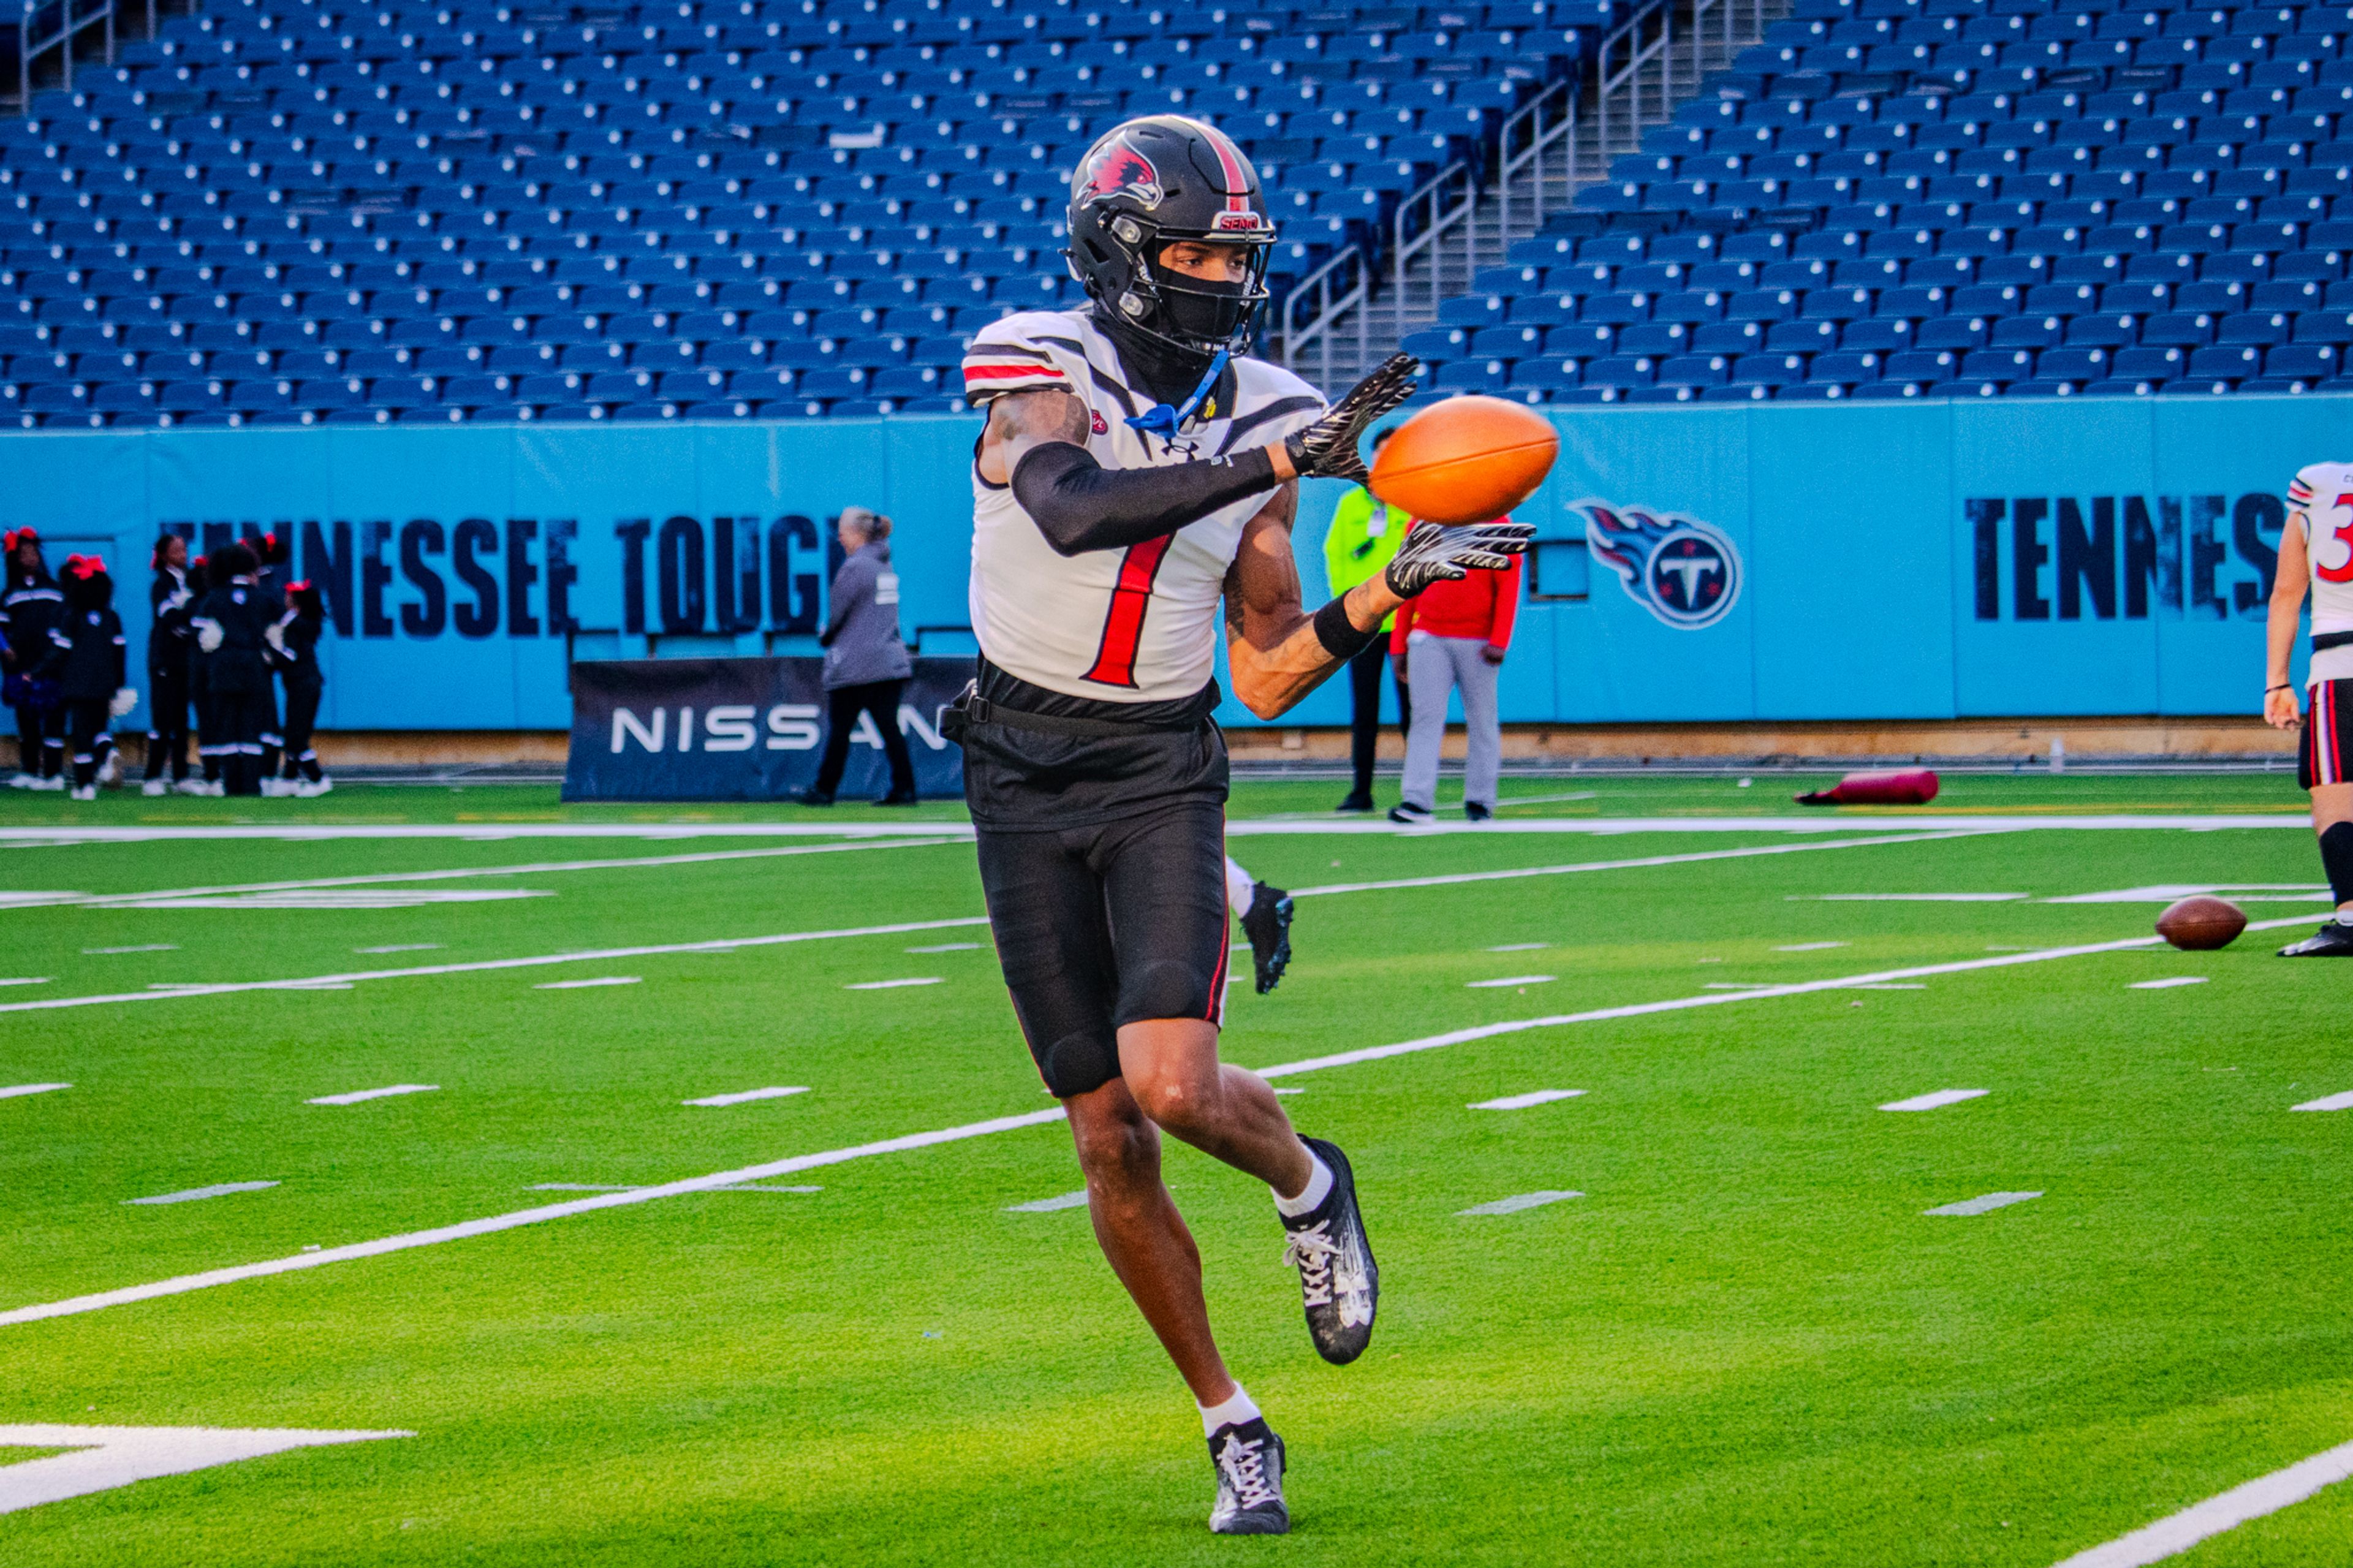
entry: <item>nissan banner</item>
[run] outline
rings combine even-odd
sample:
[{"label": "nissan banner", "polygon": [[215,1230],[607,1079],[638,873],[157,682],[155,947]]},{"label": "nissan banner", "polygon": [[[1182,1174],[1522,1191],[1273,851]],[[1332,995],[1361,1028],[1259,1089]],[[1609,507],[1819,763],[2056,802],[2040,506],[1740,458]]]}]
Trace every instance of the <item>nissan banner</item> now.
[{"label": "nissan banner", "polygon": [[[822,660],[807,657],[584,661],[571,665],[574,717],[563,796],[564,800],[774,800],[814,784],[825,738],[826,698],[820,681]],[[976,672],[972,658],[918,658],[897,718],[913,756],[918,794],[929,799],[962,795],[961,751],[940,733],[940,709],[953,701]],[[874,720],[861,711],[850,734],[848,764],[839,792],[845,799],[879,796],[889,788],[888,770]]]}]

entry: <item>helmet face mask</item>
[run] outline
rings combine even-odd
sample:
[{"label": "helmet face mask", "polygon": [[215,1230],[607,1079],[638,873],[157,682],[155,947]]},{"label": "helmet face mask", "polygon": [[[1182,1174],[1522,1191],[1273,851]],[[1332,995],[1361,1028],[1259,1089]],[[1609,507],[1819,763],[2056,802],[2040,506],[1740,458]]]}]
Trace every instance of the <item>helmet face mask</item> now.
[{"label": "helmet face mask", "polygon": [[[1097,141],[1074,174],[1069,217],[1069,268],[1096,301],[1124,325],[1194,361],[1247,350],[1257,314],[1269,298],[1264,277],[1276,230],[1264,212],[1260,177],[1238,147],[1212,127],[1180,116],[1152,116],[1125,122]],[[1245,261],[1240,280],[1203,279],[1170,267],[1162,258],[1168,247],[1187,241],[1244,249]]]}]

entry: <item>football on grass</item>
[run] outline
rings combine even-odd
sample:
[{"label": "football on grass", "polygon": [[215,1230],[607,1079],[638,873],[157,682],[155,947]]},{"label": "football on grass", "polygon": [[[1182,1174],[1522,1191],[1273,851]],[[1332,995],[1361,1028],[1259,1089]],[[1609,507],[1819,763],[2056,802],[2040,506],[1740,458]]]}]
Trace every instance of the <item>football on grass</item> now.
[{"label": "football on grass", "polygon": [[1371,464],[1371,489],[1380,499],[1419,519],[1451,526],[1497,520],[1525,501],[1546,477],[1558,449],[1558,435],[1549,422],[1526,405],[1474,395],[1453,397],[1428,407],[1394,430]]},{"label": "football on grass", "polygon": [[2242,910],[2228,900],[2210,895],[2196,895],[2177,900],[2161,912],[2156,923],[2155,931],[2175,948],[2189,951],[2208,951],[2225,947],[2242,932],[2248,921]]}]

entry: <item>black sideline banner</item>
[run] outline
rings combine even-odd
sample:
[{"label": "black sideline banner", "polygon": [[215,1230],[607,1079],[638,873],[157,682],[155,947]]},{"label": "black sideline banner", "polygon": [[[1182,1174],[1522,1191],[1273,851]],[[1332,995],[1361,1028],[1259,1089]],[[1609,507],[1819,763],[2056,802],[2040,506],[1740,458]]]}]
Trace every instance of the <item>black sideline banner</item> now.
[{"label": "black sideline banner", "polygon": [[[563,798],[566,800],[716,801],[779,799],[814,784],[825,737],[826,705],[818,658],[584,661],[571,665],[574,715]],[[903,694],[898,720],[913,757],[919,794],[927,799],[962,797],[961,750],[939,733],[940,709],[953,700],[976,671],[972,658],[918,658]],[[872,717],[861,713],[852,733],[840,795],[847,800],[878,796],[888,788],[888,772]]]}]

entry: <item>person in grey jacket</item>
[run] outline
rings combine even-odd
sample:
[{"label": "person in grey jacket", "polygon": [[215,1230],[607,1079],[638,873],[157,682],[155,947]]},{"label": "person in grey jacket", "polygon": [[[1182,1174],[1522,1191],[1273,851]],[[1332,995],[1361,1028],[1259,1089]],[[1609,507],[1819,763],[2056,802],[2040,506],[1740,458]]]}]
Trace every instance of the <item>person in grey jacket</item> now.
[{"label": "person in grey jacket", "polygon": [[891,519],[861,507],[850,507],[839,517],[837,533],[848,556],[832,584],[828,626],[818,640],[826,651],[822,678],[828,703],[828,734],[816,784],[794,798],[807,805],[831,805],[846,765],[849,742],[861,712],[871,715],[881,736],[892,779],[889,793],[873,803],[879,805],[914,805],[917,797],[911,755],[898,719],[902,695],[913,667],[898,626],[899,579],[890,563]]}]

